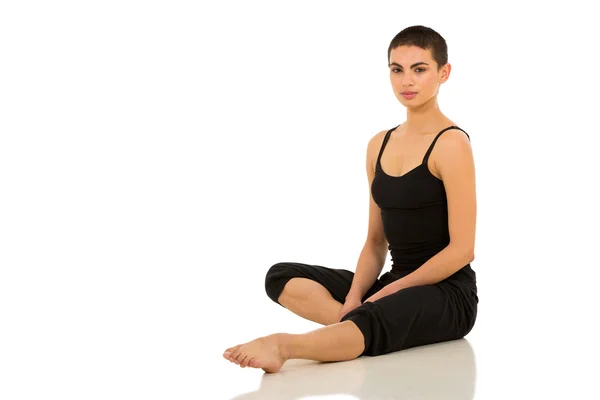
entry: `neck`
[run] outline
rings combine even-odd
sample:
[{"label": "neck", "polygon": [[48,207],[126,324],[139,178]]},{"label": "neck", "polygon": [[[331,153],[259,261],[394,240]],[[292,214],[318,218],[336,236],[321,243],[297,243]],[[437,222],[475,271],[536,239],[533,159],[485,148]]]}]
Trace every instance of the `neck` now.
[{"label": "neck", "polygon": [[416,107],[411,107],[407,108],[407,117],[405,123],[403,123],[404,129],[407,133],[423,134],[427,134],[438,129],[440,125],[444,125],[447,123],[448,119],[440,110],[437,103],[437,96],[433,96],[430,100],[423,104]]}]

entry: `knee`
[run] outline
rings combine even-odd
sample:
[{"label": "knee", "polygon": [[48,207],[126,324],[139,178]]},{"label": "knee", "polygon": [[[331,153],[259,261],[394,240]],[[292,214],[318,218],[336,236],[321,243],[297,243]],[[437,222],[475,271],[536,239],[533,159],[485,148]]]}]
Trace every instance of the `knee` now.
[{"label": "knee", "polygon": [[367,302],[352,310],[342,317],[341,321],[350,320],[355,323],[362,333],[364,338],[364,347],[360,355],[376,356],[385,354],[392,351],[392,337],[388,323],[379,304],[371,302]]},{"label": "knee", "polygon": [[267,272],[265,278],[265,289],[267,294],[274,302],[278,302],[278,299],[285,285],[289,279],[289,277],[286,278],[286,272],[290,269],[286,262],[280,262],[271,266]]}]

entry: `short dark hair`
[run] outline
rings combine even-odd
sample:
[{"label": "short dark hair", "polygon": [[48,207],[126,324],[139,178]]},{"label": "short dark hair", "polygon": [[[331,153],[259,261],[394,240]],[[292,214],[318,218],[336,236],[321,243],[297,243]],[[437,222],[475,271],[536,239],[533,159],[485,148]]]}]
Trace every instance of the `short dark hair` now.
[{"label": "short dark hair", "polygon": [[390,62],[391,51],[396,48],[403,45],[420,47],[425,50],[430,50],[433,59],[438,64],[437,68],[438,72],[448,61],[448,53],[446,41],[440,34],[431,28],[420,25],[415,25],[406,28],[399,32],[392,40],[388,49],[388,65]]}]

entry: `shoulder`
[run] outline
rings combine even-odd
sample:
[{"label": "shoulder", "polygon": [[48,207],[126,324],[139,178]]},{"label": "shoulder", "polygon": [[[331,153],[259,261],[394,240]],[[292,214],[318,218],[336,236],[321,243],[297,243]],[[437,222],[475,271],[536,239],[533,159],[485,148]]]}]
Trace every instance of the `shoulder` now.
[{"label": "shoulder", "polygon": [[387,129],[378,132],[371,137],[368,142],[368,146],[371,147],[376,147],[381,144],[382,144],[384,138],[389,129]]},{"label": "shoulder", "polygon": [[444,142],[448,143],[457,142],[455,141],[469,143],[470,139],[469,135],[464,131],[458,128],[450,128],[443,132],[438,139],[438,143]]},{"label": "shoulder", "polygon": [[462,130],[455,128],[451,128],[444,132],[439,136],[436,144],[432,152],[435,152],[434,161],[436,170],[443,176],[445,170],[452,168],[462,161],[471,164],[473,157],[471,143],[469,136]]},{"label": "shoulder", "polygon": [[379,150],[387,133],[393,129],[397,129],[399,127],[394,127],[396,128],[391,128],[382,130],[378,132],[369,139],[368,146],[369,148],[373,147]]},{"label": "shoulder", "polygon": [[390,129],[387,129],[380,131],[375,134],[368,139],[367,150],[367,162],[371,169],[374,170],[379,151],[383,143],[385,136]]},{"label": "shoulder", "polygon": [[460,152],[468,150],[471,151],[471,142],[469,136],[465,132],[460,129],[452,128],[445,131],[439,136],[434,149],[439,155],[439,153],[447,155],[448,154],[452,154],[455,152]]}]

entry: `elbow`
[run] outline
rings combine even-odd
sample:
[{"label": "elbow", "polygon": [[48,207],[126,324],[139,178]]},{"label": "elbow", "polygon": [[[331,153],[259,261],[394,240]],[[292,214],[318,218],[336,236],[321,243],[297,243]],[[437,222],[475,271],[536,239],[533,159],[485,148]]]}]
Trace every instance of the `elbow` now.
[{"label": "elbow", "polygon": [[383,239],[379,240],[370,240],[368,239],[365,244],[364,247],[369,249],[377,254],[384,259],[384,263],[387,256],[388,248],[388,244],[387,240]]},{"label": "elbow", "polygon": [[466,263],[470,263],[474,261],[474,249],[469,249],[469,250],[465,252],[466,256]]},{"label": "elbow", "polygon": [[466,264],[470,263],[474,261],[474,250],[472,247],[460,246],[453,246],[460,259]]},{"label": "elbow", "polygon": [[388,247],[388,243],[385,237],[369,237],[366,239],[365,246],[368,247],[375,248],[375,249],[387,251]]}]

